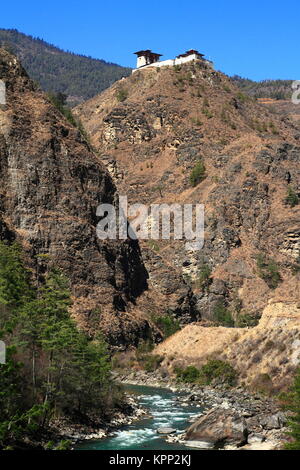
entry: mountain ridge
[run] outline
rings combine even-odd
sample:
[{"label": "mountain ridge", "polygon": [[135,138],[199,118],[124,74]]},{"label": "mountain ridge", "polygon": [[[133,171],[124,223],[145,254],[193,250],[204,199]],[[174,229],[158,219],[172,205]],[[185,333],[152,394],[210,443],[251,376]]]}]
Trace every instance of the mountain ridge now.
[{"label": "mountain ridge", "polygon": [[130,74],[131,69],[112,63],[102,60],[64,50],[41,39],[22,33],[15,29],[0,29],[0,47],[5,47],[19,58],[31,78],[39,83],[44,91],[56,93],[60,92],[66,94],[70,105],[75,105],[95,95],[111,85],[114,81]]},{"label": "mountain ridge", "polygon": [[257,98],[270,98],[275,100],[290,99],[293,92],[292,86],[293,80],[277,79],[268,79],[257,81],[241,77],[237,75],[234,75],[230,77],[238,87],[244,92],[250,96]]},{"label": "mountain ridge", "polygon": [[[0,47],[5,47],[19,58],[32,79],[40,83],[43,90],[49,92],[66,94],[69,105],[74,106],[89,99],[108,88],[118,79],[128,76],[131,72],[130,68],[82,54],[63,49],[40,38],[20,32],[16,29],[0,29]],[[291,84],[293,80],[271,79],[257,81],[235,75],[230,78],[245,93],[256,98],[268,98],[276,100],[289,99],[292,93]],[[56,77],[53,73],[54,67],[56,71]]]}]

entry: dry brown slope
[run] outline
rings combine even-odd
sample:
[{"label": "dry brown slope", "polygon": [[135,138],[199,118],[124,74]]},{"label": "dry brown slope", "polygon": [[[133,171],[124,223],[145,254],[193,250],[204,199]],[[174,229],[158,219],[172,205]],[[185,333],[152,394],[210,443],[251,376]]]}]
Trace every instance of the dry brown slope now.
[{"label": "dry brown slope", "polygon": [[[300,289],[299,276],[293,274],[293,266],[298,262],[300,255],[300,205],[291,208],[284,202],[289,186],[300,194],[300,159],[299,132],[286,118],[272,113],[262,105],[242,94],[226,76],[199,63],[180,67],[142,70],[117,83],[100,95],[77,107],[76,112],[85,126],[95,147],[113,175],[120,192],[129,196],[130,202],[204,202],[206,213],[206,237],[204,249],[195,254],[186,253],[182,244],[161,242],[156,246],[163,260],[181,272],[191,281],[197,295],[197,309],[202,318],[213,319],[216,304],[221,302],[230,309],[235,319],[243,314],[260,315],[269,299],[298,302]],[[259,252],[275,260],[282,279],[275,290],[259,276],[255,258]],[[191,187],[189,179],[191,170],[200,158],[206,165],[206,178],[195,187]],[[212,269],[210,285],[203,291],[196,282],[204,262]]]},{"label": "dry brown slope", "polygon": [[210,359],[220,359],[228,362],[238,371],[240,381],[248,386],[259,387],[259,378],[269,377],[275,389],[287,388],[300,361],[300,305],[281,303],[270,303],[264,310],[261,320],[257,326],[249,329],[216,327],[206,328],[198,324],[189,325],[156,347],[154,353],[164,356],[162,366],[168,367],[172,373],[174,366],[192,364],[200,367]]}]

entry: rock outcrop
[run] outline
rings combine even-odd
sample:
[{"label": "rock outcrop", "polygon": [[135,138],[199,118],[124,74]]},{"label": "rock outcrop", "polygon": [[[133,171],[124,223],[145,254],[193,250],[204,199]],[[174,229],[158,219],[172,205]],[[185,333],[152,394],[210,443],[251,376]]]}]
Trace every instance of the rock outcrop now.
[{"label": "rock outcrop", "polygon": [[[211,355],[224,357],[240,370],[247,383],[255,379],[254,374],[265,376],[269,373],[280,387],[292,374],[296,361],[299,332],[300,266],[299,235],[300,205],[296,203],[300,196],[300,155],[299,132],[290,120],[274,113],[239,91],[227,76],[197,63],[175,68],[150,69],[141,70],[76,108],[75,112],[81,119],[94,145],[107,160],[115,162],[118,176],[115,180],[120,192],[127,195],[130,203],[202,203],[205,207],[205,246],[197,252],[185,251],[184,241],[163,240],[142,244],[142,254],[150,274],[149,286],[162,285],[169,280],[168,271],[182,275],[189,286],[193,307],[185,316],[189,321],[201,320],[202,324],[190,325],[157,348],[157,353],[184,359],[201,363]],[[271,326],[267,312],[279,305],[282,312],[295,312],[295,320],[287,338],[285,321],[278,318]],[[200,160],[205,165],[205,174],[195,186],[190,180],[191,171]],[[253,330],[222,327],[226,326],[251,327],[257,323],[263,313],[262,325]],[[286,198],[291,191],[296,204]],[[119,99],[121,89],[123,99]]]},{"label": "rock outcrop", "polygon": [[[7,93],[7,105],[0,108],[0,180],[1,184],[0,229],[1,238],[5,240],[18,240],[22,245],[35,282],[42,282],[44,274],[52,266],[60,267],[69,279],[74,301],[73,313],[80,325],[92,334],[101,327],[112,345],[121,348],[129,344],[136,345],[142,339],[160,334],[144,313],[148,304],[158,303],[157,310],[164,312],[168,309],[169,294],[148,291],[148,274],[142,259],[138,242],[128,239],[123,241],[115,240],[100,241],[96,235],[96,226],[99,220],[95,212],[100,203],[115,203],[117,194],[115,185],[109,173],[76,128],[66,120],[41,91],[37,89],[15,57],[1,49],[0,56],[0,78],[5,82]],[[180,316],[180,304],[193,304],[189,289],[182,280],[177,302],[174,294],[175,307]],[[184,310],[190,308],[185,305]]]},{"label": "rock outcrop", "polygon": [[188,428],[185,438],[188,441],[199,441],[205,444],[211,444],[213,448],[219,448],[227,444],[234,444],[238,447],[244,445],[247,441],[248,432],[245,419],[236,412],[220,408],[218,409],[213,409],[199,419]]},{"label": "rock outcrop", "polygon": [[[240,405],[236,402],[232,405],[228,406],[228,402],[224,401],[220,406],[215,406],[198,419],[188,428],[184,434],[184,439],[187,446],[205,449],[219,449],[234,450],[239,448],[247,450],[263,450],[282,449],[283,444],[286,439],[286,434],[287,430],[286,426],[288,417],[281,411],[276,410],[274,403],[265,403],[257,397],[253,404],[249,405],[247,397],[245,395],[243,405],[244,409],[240,409]],[[265,415],[263,410],[266,406]]]},{"label": "rock outcrop", "polygon": [[[205,241],[203,249],[195,253],[186,252],[183,241],[159,241],[153,251],[154,259],[159,249],[162,271],[170,264],[190,284],[196,296],[196,317],[213,322],[216,303],[221,303],[231,311],[235,320],[244,315],[259,318],[268,301],[275,296],[277,301],[299,302],[299,277],[293,275],[299,264],[299,235],[300,205],[290,207],[285,201],[290,186],[300,196],[300,159],[299,133],[289,120],[271,112],[253,99],[243,95],[226,76],[209,68],[205,64],[195,63],[176,68],[148,69],[138,71],[75,109],[100,156],[117,168],[116,183],[120,192],[127,195],[130,203],[204,203],[206,212]],[[277,265],[280,279],[276,286],[258,270],[256,259],[258,254],[263,254]],[[204,164],[206,171],[205,178],[193,188],[190,182],[191,171],[200,159]],[[210,268],[210,281],[203,287],[198,283],[203,265]],[[149,261],[149,249],[146,256]]]}]

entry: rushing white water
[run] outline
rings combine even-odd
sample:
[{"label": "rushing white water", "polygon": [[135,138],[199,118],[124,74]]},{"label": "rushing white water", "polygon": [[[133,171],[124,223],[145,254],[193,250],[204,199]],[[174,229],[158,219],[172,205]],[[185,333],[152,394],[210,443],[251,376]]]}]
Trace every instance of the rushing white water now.
[{"label": "rushing white water", "polygon": [[182,402],[177,400],[177,394],[169,390],[140,386],[128,386],[127,391],[135,394],[141,406],[147,410],[149,414],[147,417],[134,422],[117,431],[111,436],[105,439],[86,442],[77,447],[78,450],[86,450],[90,449],[99,450],[109,450],[150,449],[155,450],[178,449],[187,449],[181,443],[171,443],[166,441],[166,436],[157,433],[157,429],[166,427],[175,429],[178,436],[188,426],[191,419],[196,417],[202,411],[199,407]]}]

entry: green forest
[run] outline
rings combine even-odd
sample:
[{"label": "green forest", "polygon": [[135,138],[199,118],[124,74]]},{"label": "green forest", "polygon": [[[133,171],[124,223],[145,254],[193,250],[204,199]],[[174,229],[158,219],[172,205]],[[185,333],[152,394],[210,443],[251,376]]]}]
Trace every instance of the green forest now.
[{"label": "green forest", "polygon": [[118,386],[113,383],[110,376],[110,359],[105,341],[100,334],[91,340],[85,333],[79,331],[69,313],[71,302],[68,279],[57,269],[52,269],[47,276],[43,286],[36,288],[30,281],[30,272],[24,267],[21,248],[16,244],[9,245],[0,241],[0,338],[6,345],[6,364],[0,364],[0,449],[24,448],[25,443],[44,442],[46,446],[51,422],[55,419],[64,417],[70,422],[79,422],[97,425],[111,417],[115,410],[124,406],[124,397]]},{"label": "green forest", "polygon": [[[21,61],[24,67],[31,78],[40,84],[41,88],[45,91],[55,93],[59,92],[67,95],[69,105],[75,105],[92,97],[112,85],[115,81],[127,76],[131,73],[131,69],[82,55],[75,54],[71,52],[64,51],[40,39],[19,32],[15,29],[8,30],[4,29],[0,29],[0,46],[5,48],[16,55]],[[98,49],[101,51],[101,44]]]},{"label": "green forest", "polygon": [[291,80],[263,80],[258,82],[245,78],[243,78],[237,75],[235,75],[231,78],[235,84],[245,93],[256,98],[269,98],[277,100],[284,99],[290,99],[293,91],[291,85],[293,81]]}]

